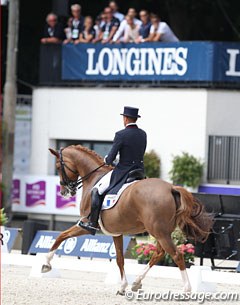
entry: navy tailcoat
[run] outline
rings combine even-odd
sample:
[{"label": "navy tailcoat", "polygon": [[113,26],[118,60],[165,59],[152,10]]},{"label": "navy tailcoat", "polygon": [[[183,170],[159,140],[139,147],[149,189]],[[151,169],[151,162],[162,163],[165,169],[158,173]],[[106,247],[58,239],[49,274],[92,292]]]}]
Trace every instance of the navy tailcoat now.
[{"label": "navy tailcoat", "polygon": [[112,191],[109,193],[116,193],[115,186],[121,187],[126,180],[129,172],[135,169],[140,168],[144,170],[144,166],[143,162],[144,154],[146,149],[147,139],[146,133],[135,124],[131,124],[124,129],[117,132],[114,139],[112,147],[110,151],[105,160],[106,164],[111,165],[116,158],[118,152],[120,156],[119,162],[114,169],[111,178],[110,184],[105,193],[108,193],[110,189]]}]

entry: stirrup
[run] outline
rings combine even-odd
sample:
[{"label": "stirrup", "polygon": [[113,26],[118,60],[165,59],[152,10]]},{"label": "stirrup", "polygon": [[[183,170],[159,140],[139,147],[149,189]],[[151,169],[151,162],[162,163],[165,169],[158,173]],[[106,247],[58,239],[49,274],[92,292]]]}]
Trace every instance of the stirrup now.
[{"label": "stirrup", "polygon": [[88,224],[90,223],[88,222],[83,222],[80,220],[77,222],[77,226],[79,226],[88,231],[93,235],[97,234],[96,233],[96,231],[98,231],[101,229],[92,226]]}]

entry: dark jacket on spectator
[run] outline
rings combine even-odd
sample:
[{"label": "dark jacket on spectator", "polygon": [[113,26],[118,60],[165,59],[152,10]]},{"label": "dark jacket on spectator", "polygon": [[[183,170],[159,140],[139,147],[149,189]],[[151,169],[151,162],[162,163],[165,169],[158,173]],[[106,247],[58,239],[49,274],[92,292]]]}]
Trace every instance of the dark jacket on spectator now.
[{"label": "dark jacket on spectator", "polygon": [[139,30],[139,35],[142,36],[143,39],[147,38],[149,36],[151,25],[152,25],[150,21],[146,24],[144,24],[142,23]]},{"label": "dark jacket on spectator", "polygon": [[65,39],[65,35],[63,27],[60,23],[56,23],[55,27],[51,28],[47,23],[44,28],[43,37],[41,38],[48,38],[53,37],[57,38],[61,40],[63,40]]},{"label": "dark jacket on spectator", "polygon": [[84,25],[84,18],[82,15],[79,20],[75,21],[77,20],[72,19],[71,24],[72,35],[72,39],[75,40],[79,38],[79,34],[82,32]]},{"label": "dark jacket on spectator", "polygon": [[104,23],[104,24],[101,28],[102,32],[108,31],[110,33],[113,26],[119,27],[120,23],[119,19],[118,19],[114,17],[113,17],[111,21],[109,22],[111,23]]},{"label": "dark jacket on spectator", "polygon": [[[92,27],[89,32],[89,35],[90,33],[93,37],[93,40],[95,38],[96,34],[96,32],[94,28]],[[85,34],[85,30],[83,27],[82,35],[84,39],[86,39]]]}]

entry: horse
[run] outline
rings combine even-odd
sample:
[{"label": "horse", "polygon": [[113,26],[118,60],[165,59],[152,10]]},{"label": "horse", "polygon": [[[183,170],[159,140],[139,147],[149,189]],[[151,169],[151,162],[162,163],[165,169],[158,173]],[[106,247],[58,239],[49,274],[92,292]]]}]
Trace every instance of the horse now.
[{"label": "horse", "polygon": [[[171,238],[171,234],[177,226],[179,227],[188,238],[203,242],[207,239],[212,226],[212,216],[206,212],[203,205],[190,193],[182,187],[173,185],[158,178],[147,178],[136,182],[127,187],[121,195],[116,205],[110,209],[101,211],[100,224],[103,232],[106,231],[112,236],[116,250],[116,261],[120,271],[121,279],[121,285],[117,293],[121,295],[125,295],[125,290],[128,285],[124,269],[123,242],[123,235],[147,232],[153,236],[156,240],[156,250],[151,259],[144,269],[136,278],[131,287],[132,291],[136,291],[142,287],[142,282],[150,268],[164,257],[165,253],[169,253],[173,260],[179,268],[182,276],[184,292],[191,291],[191,287],[186,270],[183,254],[176,247]],[[82,197],[80,207],[80,220],[87,218],[90,212],[91,191],[97,181],[113,168],[105,164],[102,158],[95,152],[87,148],[80,145],[73,145],[61,149],[60,151],[49,149],[52,154],[56,157],[56,166],[60,180],[61,189],[60,191],[62,196],[73,196],[79,187],[82,187]],[[47,272],[51,270],[51,261],[56,250],[63,241],[68,238],[89,234],[90,233],[77,224],[60,234],[46,256],[46,261],[42,266],[42,272]]]}]

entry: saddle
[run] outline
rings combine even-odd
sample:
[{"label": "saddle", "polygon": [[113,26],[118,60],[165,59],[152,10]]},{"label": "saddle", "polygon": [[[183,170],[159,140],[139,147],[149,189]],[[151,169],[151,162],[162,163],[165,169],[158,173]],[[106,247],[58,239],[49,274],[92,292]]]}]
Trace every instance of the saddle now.
[{"label": "saddle", "polygon": [[130,183],[136,180],[141,180],[146,178],[146,177],[143,170],[140,168],[136,169],[135,169],[129,172],[126,182],[126,183]]},{"label": "saddle", "polygon": [[137,180],[141,180],[146,178],[143,170],[139,168],[140,169],[136,169],[129,172],[127,179],[124,184],[121,185],[120,188],[118,188],[116,192],[106,194],[104,198],[102,206],[102,210],[104,210],[112,208],[118,201],[120,197],[124,190]]}]

